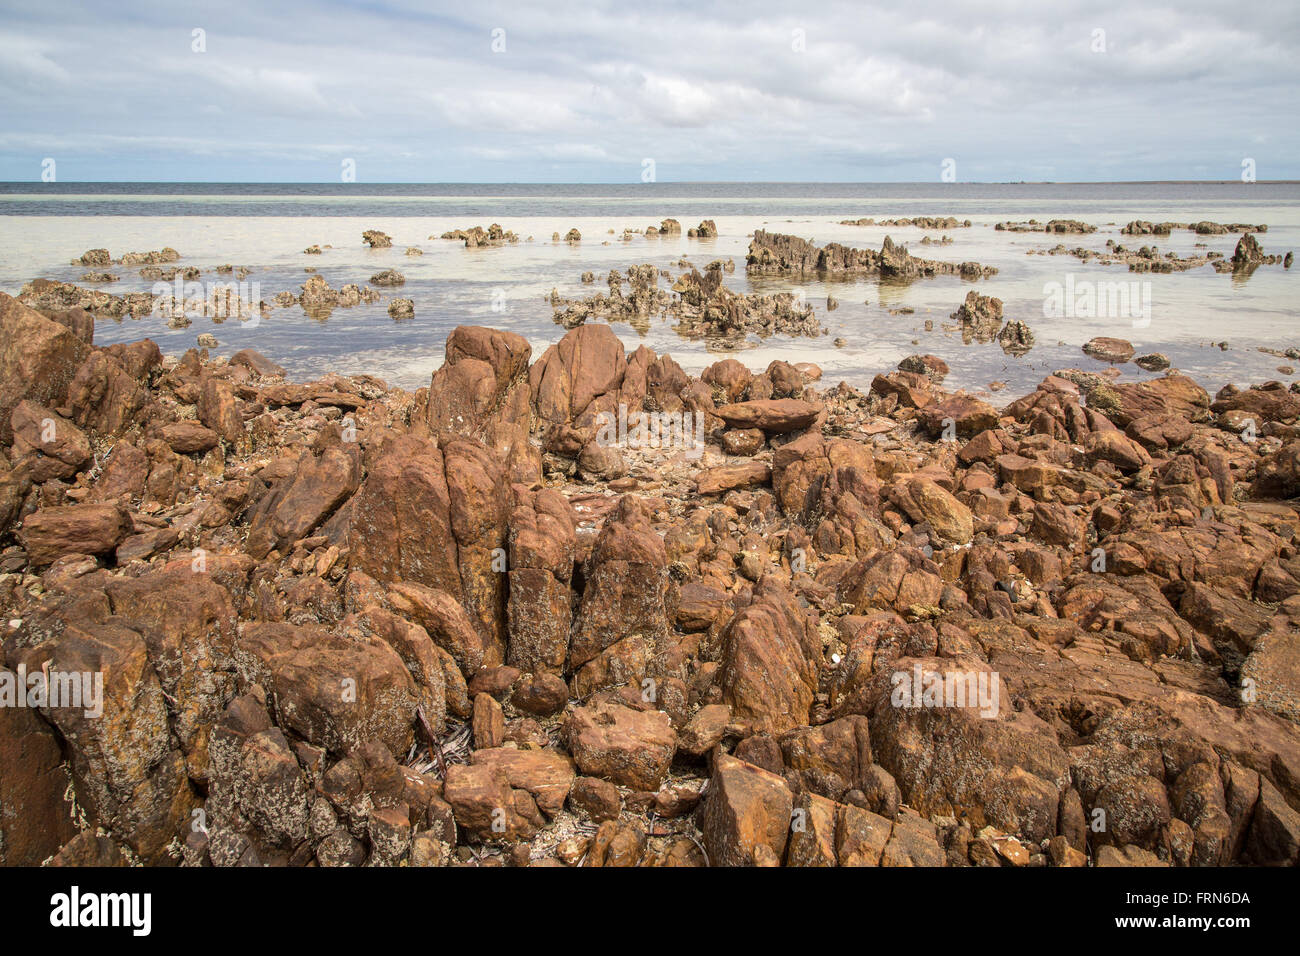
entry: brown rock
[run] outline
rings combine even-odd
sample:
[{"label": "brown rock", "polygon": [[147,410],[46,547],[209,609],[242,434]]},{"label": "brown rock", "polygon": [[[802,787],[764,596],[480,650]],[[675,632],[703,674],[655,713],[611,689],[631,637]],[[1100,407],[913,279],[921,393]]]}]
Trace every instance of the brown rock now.
[{"label": "brown rock", "polygon": [[774,581],[763,579],[756,588],[753,603],[739,611],[728,625],[722,637],[724,652],[719,678],[723,700],[736,718],[750,720],[757,732],[777,733],[807,724],[817,682],[815,661],[820,656],[820,643],[813,625],[790,593]]},{"label": "brown rock", "polygon": [[751,401],[721,406],[713,412],[732,429],[746,429],[757,428],[768,434],[782,434],[807,428],[815,422],[823,410],[823,406],[798,399],[787,398]]},{"label": "brown rock", "polygon": [[99,504],[78,504],[40,509],[27,518],[18,534],[33,566],[45,567],[63,555],[74,554],[102,555],[113,551],[129,532],[130,526],[117,505]]},{"label": "brown rock", "polygon": [[1083,347],[1083,351],[1092,357],[1102,361],[1121,364],[1129,361],[1136,353],[1131,343],[1121,339],[1101,336],[1090,339]]},{"label": "brown rock", "polygon": [[714,866],[755,866],[773,857],[778,863],[784,856],[792,821],[793,798],[786,784],[780,777],[720,752],[716,757],[700,823],[710,864]]},{"label": "brown rock", "polygon": [[488,694],[480,693],[475,696],[472,723],[474,746],[479,750],[501,746],[505,737],[504,715],[500,704]]},{"label": "brown rock", "polygon": [[656,790],[666,774],[676,748],[676,735],[667,714],[660,711],[640,711],[611,702],[599,702],[590,707],[574,707],[568,713],[564,727],[569,749],[582,773],[638,790]]},{"label": "brown rock", "polygon": [[23,400],[14,409],[10,419],[13,436],[13,452],[16,457],[32,456],[29,478],[39,484],[52,479],[70,479],[87,466],[93,459],[90,443],[85,433],[74,424],[51,410],[29,400]]},{"label": "brown rock", "polygon": [[57,407],[65,403],[69,386],[78,368],[90,351],[90,347],[70,329],[37,313],[6,294],[0,293],[0,444],[9,444],[13,437],[10,417],[22,399],[30,399],[42,405]]},{"label": "brown rock", "polygon": [[189,454],[205,452],[217,446],[221,437],[214,431],[196,422],[174,422],[163,426],[160,432],[162,438],[175,453],[182,454]]},{"label": "brown rock", "polygon": [[374,738],[382,742],[393,753],[405,756],[411,744],[418,696],[412,679],[399,655],[386,643],[376,638],[341,637],[315,626],[296,627],[288,624],[255,623],[244,626],[238,643],[237,662],[246,684],[261,683],[269,692],[278,725],[332,751],[343,754]]},{"label": "brown rock", "polygon": [[696,479],[698,493],[702,495],[718,495],[732,490],[769,483],[771,476],[771,467],[762,461],[747,464],[717,467],[700,472]]},{"label": "brown rock", "polygon": [[721,741],[731,718],[730,711],[726,705],[716,704],[703,707],[695,713],[682,729],[678,741],[678,749],[685,753],[698,757],[708,752]]}]

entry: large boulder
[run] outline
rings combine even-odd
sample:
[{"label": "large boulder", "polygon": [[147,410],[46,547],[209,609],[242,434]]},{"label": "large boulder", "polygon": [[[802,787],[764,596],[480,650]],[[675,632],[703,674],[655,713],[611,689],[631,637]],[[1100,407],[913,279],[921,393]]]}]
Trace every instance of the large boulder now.
[{"label": "large boulder", "polygon": [[508,663],[524,671],[562,673],[569,651],[569,635],[572,619],[570,583],[574,568],[576,517],[566,498],[556,490],[544,489],[535,493],[523,492],[511,517],[509,534]]},{"label": "large boulder", "polygon": [[[989,824],[1037,843],[1056,834],[1060,800],[1070,781],[1070,763],[1051,727],[1028,708],[1020,712],[1010,705],[1010,689],[1002,685],[998,672],[972,662],[949,659],[900,657],[871,677],[870,716],[874,759],[894,776],[907,805],[929,816],[950,815],[969,821],[975,830]],[[986,691],[984,700],[968,692],[982,683]],[[938,688],[930,698],[925,695],[931,687]]]},{"label": "large boulder", "polygon": [[923,475],[915,475],[890,487],[889,496],[914,522],[927,524],[940,537],[955,544],[967,544],[974,534],[973,516],[970,509],[931,478]]},{"label": "large boulder", "polygon": [[16,457],[30,456],[29,478],[37,483],[55,479],[68,480],[92,462],[93,455],[89,440],[85,433],[73,423],[46,407],[24,399],[14,410],[10,420],[13,432],[13,450]]},{"label": "large boulder", "polygon": [[158,681],[168,700],[171,725],[186,758],[190,776],[202,781],[206,770],[206,745],[213,722],[218,718],[234,691],[233,657],[237,625],[230,593],[208,573],[196,570],[189,560],[181,560],[135,578],[113,578],[105,590],[115,616],[142,636]]},{"label": "large boulder", "polygon": [[427,422],[434,435],[452,434],[476,438],[497,451],[510,465],[515,480],[534,481],[540,478],[540,457],[528,442],[531,419],[528,373],[531,348],[523,337],[514,333],[474,326],[458,326],[447,338],[445,364],[434,373],[429,390]]},{"label": "large boulder", "polygon": [[572,424],[582,427],[594,425],[600,412],[616,414],[619,394],[626,368],[624,348],[614,331],[607,324],[589,324],[570,330],[557,344],[550,347],[530,369],[529,378],[534,412],[543,422],[557,425]]},{"label": "large boulder", "polygon": [[823,411],[823,406],[795,398],[763,399],[720,406],[713,413],[733,429],[757,428],[769,434],[782,434],[805,429],[814,424]]},{"label": "large boulder", "polygon": [[43,405],[57,407],[65,404],[70,383],[91,349],[85,341],[64,325],[46,318],[4,293],[0,293],[0,444],[9,444],[14,437],[10,419],[14,410],[23,399],[30,399]]},{"label": "large boulder", "polygon": [[407,582],[433,588],[451,596],[464,606],[497,663],[504,658],[506,642],[506,553],[510,492],[501,463],[488,449],[473,439],[455,439],[439,448],[421,437],[406,435],[391,440],[379,452],[352,504],[349,534],[352,550],[349,565],[381,582]]},{"label": "large boulder", "polygon": [[43,567],[68,554],[102,555],[113,551],[130,531],[130,522],[116,504],[75,504],[70,505],[41,508],[26,518],[18,534],[32,566]]},{"label": "large boulder", "polygon": [[77,423],[102,435],[118,435],[123,433],[137,418],[147,399],[147,394],[137,381],[111,353],[103,349],[93,351],[79,366],[67,389],[67,405]]},{"label": "large boulder", "polygon": [[379,740],[394,754],[404,758],[412,743],[415,711],[421,699],[401,656],[387,643],[375,637],[337,635],[317,626],[300,627],[283,623],[256,623],[243,626],[235,657],[245,687],[256,683],[266,687],[277,725],[333,752],[343,755],[373,738]]},{"label": "large boulder", "polygon": [[27,651],[19,660],[30,675],[44,667],[52,674],[82,676],[103,681],[94,706],[59,706],[43,708],[43,716],[55,726],[68,747],[78,804],[86,810],[91,822],[111,830],[135,850],[144,863],[159,864],[173,860],[168,847],[185,835],[196,800],[186,776],[182,754],[172,746],[166,698],[141,635],[109,616],[102,608],[91,616],[77,615],[56,637]]},{"label": "large boulder", "polygon": [[[591,677],[579,675],[582,692],[641,679],[645,663],[668,634],[668,610],[665,601],[670,586],[667,554],[663,541],[650,525],[647,507],[632,496],[624,496],[599,535],[590,559],[585,588],[575,620],[569,648],[569,669],[576,671],[586,665]],[[631,670],[607,664],[635,659]]]},{"label": "large boulder", "polygon": [[794,596],[774,579],[764,578],[755,589],[753,602],[735,614],[723,633],[723,657],[719,678],[723,701],[730,706],[734,717],[750,721],[757,732],[779,733],[808,724],[816,687],[821,648],[815,622],[799,605]]},{"label": "large boulder", "polygon": [[212,732],[210,785],[206,809],[212,819],[209,825],[252,830],[260,843],[291,849],[306,839],[308,832],[310,788],[285,734],[272,724],[263,702],[254,692],[233,700]]},{"label": "large boulder", "polygon": [[716,757],[702,814],[701,826],[710,864],[714,866],[777,866],[782,862],[791,829],[793,797],[782,777],[720,752]]},{"label": "large boulder", "polygon": [[361,453],[357,443],[340,441],[302,452],[292,473],[279,480],[259,500],[250,514],[246,550],[256,558],[263,558],[274,549],[285,552],[297,541],[313,532],[356,492],[361,483]]},{"label": "large boulder", "polygon": [[589,707],[574,707],[567,713],[564,727],[565,739],[579,769],[585,775],[598,777],[635,790],[656,791],[667,773],[676,749],[677,738],[668,714],[657,710],[639,710],[612,702],[600,701]]},{"label": "large boulder", "polygon": [[[36,712],[25,707],[0,706],[0,866],[39,866],[76,835],[72,805],[65,797],[68,779],[58,738]],[[13,671],[4,671],[0,680],[17,682],[17,675]]]}]

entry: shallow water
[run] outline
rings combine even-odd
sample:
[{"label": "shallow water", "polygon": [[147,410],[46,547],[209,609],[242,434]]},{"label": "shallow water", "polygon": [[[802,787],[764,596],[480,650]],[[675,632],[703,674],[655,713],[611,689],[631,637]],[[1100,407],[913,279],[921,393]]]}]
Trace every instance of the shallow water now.
[{"label": "shallow water", "polygon": [[[1300,346],[1300,269],[1261,265],[1248,279],[1202,269],[1174,274],[1130,274],[1124,266],[1087,265],[1072,257],[1026,255],[1058,244],[1102,250],[1108,237],[1131,247],[1149,243],[1185,256],[1207,248],[1231,256],[1238,235],[1199,237],[1185,230],[1168,237],[1124,237],[1117,232],[1129,219],[1267,223],[1259,242],[1268,255],[1300,248],[1300,184],[845,185],[841,184],[658,184],[631,186],[414,186],[44,185],[0,184],[0,289],[14,295],[33,276],[77,282],[88,267],[68,265],[86,249],[107,246],[114,255],[173,246],[210,281],[228,281],[211,270],[223,262],[250,267],[260,298],[298,289],[313,267],[335,288],[393,267],[408,280],[377,303],[336,310],[322,322],[296,308],[275,309],[258,323],[196,319],[189,328],[171,331],[160,317],[98,321],[95,340],[101,344],[153,337],[168,354],[181,354],[204,331],[215,335],[222,355],[250,346],[285,366],[295,379],[366,372],[411,389],[425,384],[441,362],[445,336],[457,324],[484,324],[518,331],[539,351],[562,336],[546,297],[554,287],[567,299],[605,290],[604,273],[648,261],[677,275],[681,256],[701,268],[714,259],[735,259],[736,271],[724,279],[736,291],[802,290],[828,332],[819,339],[769,338],[738,353],[712,351],[705,342],[683,340],[657,317],[643,335],[625,324],[613,326],[629,349],[642,342],[696,372],[727,353],[758,369],[775,358],[819,363],[827,386],[843,380],[860,387],[913,351],[937,353],[953,368],[946,386],[968,388],[996,401],[1019,395],[1058,367],[1105,369],[1079,348],[1097,334],[1129,339],[1140,353],[1160,351],[1213,392],[1227,382],[1292,381],[1277,366],[1300,364],[1256,351]],[[994,265],[1000,274],[974,283],[948,277],[907,283],[797,281],[744,275],[744,256],[756,228],[877,249],[887,233],[920,257]],[[1151,319],[1044,317],[1044,286],[1065,279],[1150,282]],[[1006,319],[1023,319],[1034,331],[1038,344],[1024,357],[1008,357],[996,343],[964,345],[947,320],[971,288],[1003,299]],[[921,246],[922,229],[840,226],[839,220],[949,214],[975,225],[948,231],[952,244]],[[473,250],[428,236],[493,221],[520,235],[519,244]],[[640,231],[668,216],[686,229],[709,217],[720,227],[717,240],[620,238],[624,227]],[[1100,228],[1085,236],[995,232],[996,221],[1075,217]],[[152,288],[135,267],[112,267],[121,281],[98,287],[115,294]],[[396,295],[414,299],[416,319],[398,323],[387,317],[387,302]],[[369,250],[360,233],[372,227],[393,236],[393,249]],[[575,226],[585,238],[576,246],[551,241]],[[1120,367],[1125,380],[1150,377],[1130,363]],[[302,254],[311,244],[332,245],[320,257]],[[833,313],[824,308],[828,290],[841,302]],[[579,281],[587,269],[598,275],[594,286]],[[420,258],[402,254],[412,244],[425,250]],[[1008,383],[1004,392],[986,391],[994,380]]]}]

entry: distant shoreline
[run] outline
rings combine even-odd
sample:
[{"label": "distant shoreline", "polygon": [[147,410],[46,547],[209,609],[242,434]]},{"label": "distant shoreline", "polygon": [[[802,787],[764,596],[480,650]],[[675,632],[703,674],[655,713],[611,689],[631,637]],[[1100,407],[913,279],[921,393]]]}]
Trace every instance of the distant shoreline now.
[{"label": "distant shoreline", "polygon": [[928,186],[952,187],[975,186],[1122,186],[1145,185],[1260,186],[1300,184],[1300,179],[1259,180],[1249,184],[1235,179],[1197,180],[1154,180],[1040,181],[965,181],[950,183],[911,180],[885,181],[789,180],[688,180],[641,183],[619,181],[601,182],[531,181],[394,182],[341,183],[322,180],[310,181],[114,180],[75,181],[52,183],[26,180],[0,181],[0,189],[38,187],[55,193],[69,187],[130,186],[201,186],[278,188],[327,186],[356,191],[379,187],[418,187],[422,188],[507,186],[512,187],[566,187],[599,188],[624,187],[653,191],[656,187],[761,186],[865,186],[873,187]]}]

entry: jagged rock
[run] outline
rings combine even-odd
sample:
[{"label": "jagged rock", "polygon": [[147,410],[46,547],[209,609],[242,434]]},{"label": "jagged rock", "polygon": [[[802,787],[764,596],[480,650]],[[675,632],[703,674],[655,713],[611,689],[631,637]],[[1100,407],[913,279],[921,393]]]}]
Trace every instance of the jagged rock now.
[{"label": "jagged rock", "polygon": [[25,520],[19,535],[31,563],[38,567],[47,566],[64,555],[75,554],[101,555],[111,552],[128,535],[129,526],[123,513],[116,505],[100,504],[77,504],[40,509]]},{"label": "jagged rock", "polygon": [[760,732],[779,733],[807,723],[814,696],[820,645],[814,627],[791,594],[776,582],[765,579],[756,587],[753,603],[739,611],[728,624],[722,636],[723,658],[719,676],[723,702],[729,705],[735,717],[752,721],[754,728]]},{"label": "jagged rock", "polygon": [[7,295],[0,293],[0,444],[10,444],[14,438],[10,419],[17,405],[26,398],[51,408],[64,405],[74,374],[91,349],[87,343],[63,325],[46,318]]},{"label": "jagged rock", "polygon": [[591,707],[572,707],[565,717],[564,732],[569,750],[582,773],[637,790],[657,790],[666,775],[676,749],[677,738],[667,714],[660,711],[641,711],[610,702],[599,702]]},{"label": "jagged rock", "polygon": [[702,813],[701,826],[710,864],[716,866],[780,865],[790,833],[793,798],[782,778],[725,754],[717,754]]},{"label": "jagged rock", "polygon": [[344,754],[372,738],[381,741],[392,753],[406,755],[412,740],[418,694],[405,664],[393,648],[378,638],[361,639],[340,637],[314,625],[298,627],[282,623],[255,623],[242,627],[235,655],[243,683],[266,686],[277,724],[328,750]]}]

